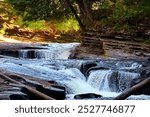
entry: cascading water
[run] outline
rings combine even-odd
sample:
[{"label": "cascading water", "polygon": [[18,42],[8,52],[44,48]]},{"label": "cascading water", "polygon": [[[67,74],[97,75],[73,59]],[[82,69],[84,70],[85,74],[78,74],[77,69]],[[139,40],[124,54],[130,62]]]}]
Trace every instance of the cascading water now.
[{"label": "cascading water", "polygon": [[[79,44],[50,44],[45,47],[46,46],[40,46],[41,49],[23,49],[19,51],[19,55],[21,59],[16,60],[12,58],[11,60],[9,59],[0,58],[0,69],[3,69],[12,72],[16,73],[30,76],[43,79],[52,80],[53,80],[65,86],[67,91],[67,95],[74,94],[72,95],[87,93],[92,93],[99,94],[105,97],[112,97],[116,96],[123,91],[131,87],[132,86],[132,82],[134,79],[138,79],[140,77],[139,73],[134,72],[134,70],[141,67],[141,65],[133,61],[125,62],[119,61],[121,62],[113,61],[108,61],[108,63],[102,60],[96,63],[102,68],[110,68],[109,70],[107,69],[93,70],[89,71],[89,76],[87,77],[84,76],[79,69],[80,69],[83,62],[82,60],[61,60],[63,59],[68,59],[71,53],[71,49],[72,50]],[[60,60],[56,60],[56,59],[60,59]]]},{"label": "cascading water", "polygon": [[57,59],[68,59],[71,54],[71,52],[75,47],[79,45],[78,43],[62,44],[54,43],[56,44],[49,44],[49,45],[45,47],[46,46],[39,46],[39,49],[35,48],[37,49],[23,49],[19,50],[19,58],[28,59],[26,58],[33,59],[42,59],[46,60]]},{"label": "cascading water", "polygon": [[133,73],[122,71],[106,70],[99,70],[95,71],[92,71],[89,77],[88,78],[87,83],[88,83],[93,87],[100,90],[100,91],[115,92],[121,92],[131,87],[132,80],[138,78],[139,78],[139,74],[137,73]]},{"label": "cascading water", "polygon": [[[91,72],[90,76],[88,78],[87,83],[91,85],[93,87],[99,90],[104,91],[111,91],[112,88],[114,88],[110,86],[112,82],[110,81],[112,81],[111,77],[113,72],[110,70],[102,70],[98,71],[95,71]],[[116,91],[116,88],[115,89]]]},{"label": "cascading water", "polygon": [[28,51],[30,50],[19,50],[19,58],[22,58],[27,59],[28,57]]},{"label": "cascading water", "polygon": [[64,52],[61,52],[57,51],[59,52],[52,51],[48,49],[37,49],[33,50],[29,49],[31,50],[20,50],[19,53],[19,58],[26,59],[42,59],[46,60],[57,59],[68,59],[71,53],[69,50],[64,51],[66,50],[62,51]]},{"label": "cascading water", "polygon": [[118,78],[117,76],[118,81],[119,91],[121,92],[127,89],[131,88],[132,84],[132,82],[135,78],[136,79],[140,77],[140,74],[136,73],[132,73],[123,71],[119,71],[118,74]]}]

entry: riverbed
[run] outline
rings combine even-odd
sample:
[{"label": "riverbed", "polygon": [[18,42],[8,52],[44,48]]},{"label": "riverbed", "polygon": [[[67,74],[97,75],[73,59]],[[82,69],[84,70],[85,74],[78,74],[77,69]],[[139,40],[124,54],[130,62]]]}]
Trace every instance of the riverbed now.
[{"label": "riverbed", "polygon": [[[108,58],[100,58],[92,57],[84,59],[74,59],[70,58],[72,52],[80,43],[65,43],[63,44],[55,43],[52,44],[42,44],[26,46],[20,46],[16,49],[13,50],[9,49],[9,51],[5,49],[1,52],[0,63],[0,70],[7,71],[13,73],[34,77],[37,79],[41,79],[49,81],[54,81],[65,88],[66,97],[65,98],[66,100],[79,99],[112,99],[118,95],[122,92],[132,87],[137,83],[141,81],[141,76],[143,79],[142,73],[144,68],[149,68],[149,62],[147,58],[143,59],[136,59],[132,58],[128,59]],[[149,93],[150,94],[149,90],[147,91],[142,91],[135,95],[130,96],[128,99],[150,99]],[[11,54],[11,51],[15,51],[14,54]]]}]

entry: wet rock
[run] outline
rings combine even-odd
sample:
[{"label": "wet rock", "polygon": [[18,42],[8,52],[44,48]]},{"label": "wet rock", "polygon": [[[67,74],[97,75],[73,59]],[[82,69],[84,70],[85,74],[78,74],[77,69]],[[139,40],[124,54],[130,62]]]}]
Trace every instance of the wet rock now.
[{"label": "wet rock", "polygon": [[19,56],[19,52],[16,50],[0,50],[0,55],[4,55],[14,57],[18,57]]},{"label": "wet rock", "polygon": [[136,52],[135,55],[138,56],[143,56],[145,54],[141,52]]},{"label": "wet rock", "polygon": [[29,99],[32,100],[42,100],[41,97],[39,97],[30,92],[27,88],[23,87],[21,91],[27,95],[28,95]]},{"label": "wet rock", "polygon": [[92,93],[89,93],[85,94],[79,94],[74,96],[74,99],[86,99],[97,98],[101,98],[103,96],[96,94]]},{"label": "wet rock", "polygon": [[65,91],[66,90],[65,87],[57,85],[51,85],[51,87],[52,87],[64,90]]},{"label": "wet rock", "polygon": [[57,84],[57,82],[53,80],[49,81],[48,82],[52,84]]},{"label": "wet rock", "polygon": [[29,52],[28,50],[27,57],[27,58],[32,59],[36,58],[35,53],[35,51],[34,50],[30,50]]},{"label": "wet rock", "polygon": [[140,74],[141,76],[141,78],[146,78],[150,77],[150,67],[147,67],[142,69]]},{"label": "wet rock", "polygon": [[10,97],[9,96],[11,95],[7,94],[0,94],[0,100],[10,100]]},{"label": "wet rock", "polygon": [[10,98],[10,100],[29,100],[29,97],[26,95],[17,94],[13,94],[9,96]]},{"label": "wet rock", "polygon": [[94,62],[85,62],[87,63],[83,63],[81,66],[80,72],[81,71],[86,77],[86,74],[89,68],[90,70],[90,68],[95,66],[98,65]]},{"label": "wet rock", "polygon": [[96,67],[92,67],[87,70],[86,75],[87,77],[89,75],[91,71],[96,70],[109,70],[110,68],[103,67],[99,66],[94,66]]},{"label": "wet rock", "polygon": [[22,90],[16,90],[14,89],[13,91],[13,88],[11,89],[6,90],[6,89],[0,92],[0,100],[29,100],[30,99],[27,95],[22,92],[20,91]]},{"label": "wet rock", "polygon": [[46,88],[41,86],[39,86],[35,88],[37,89],[37,90],[53,98],[57,100],[64,100],[66,95],[65,90],[65,88],[60,86],[54,86]]},{"label": "wet rock", "polygon": [[[143,94],[146,95],[150,95],[150,86],[148,85],[146,85],[143,89],[133,94],[135,95],[139,95]],[[141,80],[137,81],[137,83],[135,85],[143,81],[144,80]]]}]

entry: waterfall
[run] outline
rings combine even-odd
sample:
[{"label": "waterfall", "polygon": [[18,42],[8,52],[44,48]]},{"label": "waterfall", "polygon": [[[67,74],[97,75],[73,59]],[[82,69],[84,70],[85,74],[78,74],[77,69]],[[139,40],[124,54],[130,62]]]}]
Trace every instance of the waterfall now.
[{"label": "waterfall", "polygon": [[28,57],[28,51],[30,50],[19,50],[19,58],[27,59]]},{"label": "waterfall", "polygon": [[35,58],[40,59],[50,60],[51,59],[68,59],[71,53],[69,50],[60,51],[56,52],[58,51],[52,51],[48,49],[49,50],[35,50]]},{"label": "waterfall", "polygon": [[64,84],[67,88],[65,89],[67,89],[67,93],[70,94],[77,94],[92,93],[97,93],[100,91],[94,88],[83,80],[78,78],[77,79],[75,78],[73,79],[71,79],[63,82]]},{"label": "waterfall", "polygon": [[67,93],[72,94],[78,94],[87,93],[92,92],[90,93],[99,92],[97,91],[99,90],[95,89],[89,85],[86,81],[86,79],[84,75],[76,68],[71,68],[69,69],[59,70],[59,72],[63,73],[70,76],[70,80],[66,80],[60,83],[63,83],[67,88]]},{"label": "waterfall", "polygon": [[118,81],[119,91],[121,92],[131,87],[131,86],[133,79],[136,79],[140,77],[140,74],[136,73],[127,72],[123,71],[118,71],[118,76],[117,77]]},{"label": "waterfall", "polygon": [[46,60],[57,59],[68,59],[71,53],[69,50],[59,51],[61,52],[57,51],[59,52],[55,51],[52,51],[48,49],[37,49],[33,50],[29,49],[26,50],[25,48],[24,50],[20,50],[19,53],[19,58],[26,59],[42,59]]},{"label": "waterfall", "polygon": [[104,91],[111,91],[109,92],[114,91],[118,90],[117,89],[115,82],[115,76],[113,79],[114,72],[111,70],[99,70],[91,72],[90,76],[88,78],[87,83],[88,83],[93,87],[99,90]]},{"label": "waterfall", "polygon": [[31,49],[23,49],[19,50],[19,58],[28,59],[42,59],[46,60],[59,59],[68,59],[70,57],[71,53],[71,51],[75,49],[75,47],[79,45],[78,43],[66,44],[59,44],[56,43],[52,44],[48,44],[47,46],[43,46],[35,47],[35,50],[34,47]]},{"label": "waterfall", "polygon": [[138,78],[140,75],[137,73],[132,73],[124,71],[120,71],[108,70],[98,70],[96,71],[92,71],[89,77],[88,78],[87,82],[93,87],[100,90],[100,91],[115,92],[121,92],[131,87],[132,80]]}]

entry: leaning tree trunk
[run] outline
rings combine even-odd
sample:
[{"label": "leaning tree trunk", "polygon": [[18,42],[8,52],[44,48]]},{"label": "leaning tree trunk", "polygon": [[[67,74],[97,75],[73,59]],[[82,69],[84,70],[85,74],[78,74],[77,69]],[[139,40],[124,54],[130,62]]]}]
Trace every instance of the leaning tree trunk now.
[{"label": "leaning tree trunk", "polygon": [[[87,57],[92,54],[94,55],[98,55],[98,56],[102,54],[104,54],[103,46],[103,42],[100,39],[100,37],[96,37],[95,33],[91,32],[88,31],[93,31],[94,23],[94,22],[91,9],[90,4],[91,6],[90,0],[76,0],[74,1],[78,4],[80,12],[78,11],[74,9],[73,5],[72,5],[70,0],[66,0],[66,1],[68,4],[71,10],[79,24],[81,29],[82,29],[83,33],[82,32],[81,42],[81,46],[75,50],[74,55],[73,53],[72,58],[82,58]],[[81,14],[78,17],[78,12]]]},{"label": "leaning tree trunk", "polygon": [[86,26],[86,29],[90,29],[94,22],[92,13],[90,5],[90,1],[88,0],[76,0],[77,5],[78,4],[80,11],[80,16],[84,25]]},{"label": "leaning tree trunk", "polygon": [[21,87],[25,88],[25,90],[26,90],[31,94],[38,98],[38,99],[47,100],[53,100],[55,99],[51,97],[43,93],[42,93],[39,91],[31,87],[24,84],[13,79],[8,76],[4,75],[5,74],[0,73],[0,77],[7,81],[14,83]]},{"label": "leaning tree trunk", "polygon": [[68,5],[70,8],[75,17],[78,22],[81,29],[84,30],[86,29],[85,26],[82,22],[76,11],[72,5],[70,1],[71,0],[66,0]]},{"label": "leaning tree trunk", "polygon": [[137,92],[142,90],[144,88],[148,86],[150,86],[150,78],[148,78],[144,80],[138,84],[125,91],[118,96],[113,99],[116,100],[123,100],[129,97],[129,96],[133,95]]}]

